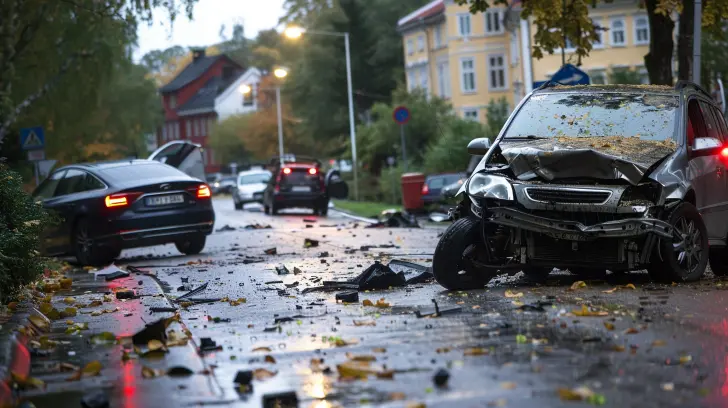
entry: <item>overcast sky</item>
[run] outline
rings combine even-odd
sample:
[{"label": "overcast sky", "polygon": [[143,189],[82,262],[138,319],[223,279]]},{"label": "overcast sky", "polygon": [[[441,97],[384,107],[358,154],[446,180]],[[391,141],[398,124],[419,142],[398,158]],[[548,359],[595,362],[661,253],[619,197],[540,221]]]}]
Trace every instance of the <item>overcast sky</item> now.
[{"label": "overcast sky", "polygon": [[220,41],[219,31],[222,24],[226,24],[226,36],[231,37],[232,25],[239,22],[243,24],[246,37],[253,38],[261,30],[268,29],[276,26],[283,13],[282,5],[284,0],[198,0],[194,8],[194,15],[192,20],[179,16],[171,27],[166,13],[159,10],[155,12],[154,17],[155,23],[151,26],[143,25],[138,29],[139,45],[134,55],[135,60],[139,60],[148,51],[167,48],[175,45],[188,46],[197,46],[210,45]]}]

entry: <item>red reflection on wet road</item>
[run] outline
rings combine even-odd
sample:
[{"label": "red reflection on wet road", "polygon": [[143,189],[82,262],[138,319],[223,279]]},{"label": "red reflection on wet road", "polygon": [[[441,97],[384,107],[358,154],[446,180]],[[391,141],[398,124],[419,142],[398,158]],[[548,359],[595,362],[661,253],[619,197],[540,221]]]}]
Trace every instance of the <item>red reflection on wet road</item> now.
[{"label": "red reflection on wet road", "polygon": [[135,365],[127,362],[128,363],[122,363],[122,386],[123,408],[138,408],[137,385],[137,377],[133,372]]}]

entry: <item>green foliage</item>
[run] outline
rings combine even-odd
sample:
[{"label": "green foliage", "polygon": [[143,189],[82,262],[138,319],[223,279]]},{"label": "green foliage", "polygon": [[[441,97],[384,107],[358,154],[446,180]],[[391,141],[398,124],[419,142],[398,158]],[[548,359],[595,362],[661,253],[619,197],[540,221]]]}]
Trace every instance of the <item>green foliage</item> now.
[{"label": "green foliage", "polygon": [[642,84],[641,75],[637,71],[629,69],[614,69],[609,75],[609,84]]},{"label": "green foliage", "polygon": [[45,212],[40,204],[33,202],[30,196],[23,191],[21,175],[0,164],[0,301],[5,301],[16,290],[21,286],[30,283],[39,277],[43,271],[44,259],[40,257],[38,252],[41,231],[52,222],[51,217]]}]

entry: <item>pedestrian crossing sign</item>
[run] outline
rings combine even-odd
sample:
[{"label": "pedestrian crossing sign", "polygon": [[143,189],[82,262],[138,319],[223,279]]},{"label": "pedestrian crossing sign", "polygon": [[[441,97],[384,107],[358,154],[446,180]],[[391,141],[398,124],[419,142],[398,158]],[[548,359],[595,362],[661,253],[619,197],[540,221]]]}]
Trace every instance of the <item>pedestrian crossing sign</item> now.
[{"label": "pedestrian crossing sign", "polygon": [[22,150],[30,150],[43,149],[45,144],[43,127],[34,127],[30,128],[25,128],[21,129],[20,134],[20,144]]}]

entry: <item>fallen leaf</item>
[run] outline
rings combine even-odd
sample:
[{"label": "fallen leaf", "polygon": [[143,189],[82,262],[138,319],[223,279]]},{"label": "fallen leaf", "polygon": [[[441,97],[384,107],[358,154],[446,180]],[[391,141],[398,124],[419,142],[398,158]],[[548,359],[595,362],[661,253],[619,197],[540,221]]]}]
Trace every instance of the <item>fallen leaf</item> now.
[{"label": "fallen leaf", "polygon": [[7,306],[11,311],[15,311],[17,309],[18,303],[19,302],[9,302]]},{"label": "fallen leaf", "polygon": [[113,333],[109,332],[103,332],[98,334],[91,336],[90,341],[94,344],[110,344],[116,342],[116,337]]},{"label": "fallen leaf", "polygon": [[75,298],[71,297],[67,297],[62,301],[66,304],[71,305],[74,303],[75,303]]},{"label": "fallen leaf", "polygon": [[363,306],[374,306],[373,302],[371,300],[367,299],[365,299],[362,303]]},{"label": "fallen leaf", "polygon": [[386,348],[382,348],[381,347],[377,348],[373,348],[372,351],[376,353],[385,353],[387,351]]},{"label": "fallen leaf", "polygon": [[473,347],[465,350],[464,353],[465,356],[477,356],[488,355],[490,350],[482,347]]},{"label": "fallen leaf", "polygon": [[75,317],[77,314],[77,309],[73,307],[68,307],[64,309],[64,310],[60,312],[60,317],[65,318],[71,317]]},{"label": "fallen leaf", "polygon": [[526,336],[522,334],[518,334],[517,336],[516,334],[516,340],[517,344],[523,344],[527,343],[527,338]]},{"label": "fallen leaf", "polygon": [[11,378],[12,382],[21,388],[26,389],[42,389],[45,387],[45,383],[41,380],[33,377],[27,376],[22,376],[14,372],[11,372]]},{"label": "fallen leaf", "polygon": [[613,288],[609,290],[605,290],[601,292],[606,293],[610,294],[613,293],[617,291],[617,287]]},{"label": "fallen leaf", "polygon": [[252,352],[271,352],[272,350],[268,347],[257,347],[252,350]]},{"label": "fallen leaf", "polygon": [[682,364],[685,364],[691,361],[692,361],[692,357],[689,355],[684,355],[679,358],[679,362]]},{"label": "fallen leaf", "polygon": [[572,291],[587,287],[586,283],[583,281],[577,281],[573,283],[569,289],[570,290]]},{"label": "fallen leaf", "polygon": [[404,400],[406,399],[406,395],[402,392],[393,392],[389,394],[389,400],[392,401],[399,401]]},{"label": "fallen leaf", "polygon": [[504,295],[505,295],[506,298],[519,298],[523,296],[523,293],[521,292],[515,293],[510,290],[506,290]]},{"label": "fallen leaf", "polygon": [[270,363],[275,364],[276,362],[275,358],[274,357],[270,355],[266,355],[264,359],[264,360],[266,363]]},{"label": "fallen leaf", "polygon": [[393,379],[394,374],[394,370],[381,370],[383,371],[379,371],[375,372],[376,377],[380,379]]},{"label": "fallen leaf", "polygon": [[499,385],[501,385],[501,388],[509,390],[515,389],[517,386],[517,384],[513,382],[503,382]]},{"label": "fallen leaf", "polygon": [[166,350],[166,346],[159,340],[154,339],[149,341],[147,345],[148,347],[148,351]]},{"label": "fallen leaf", "polygon": [[450,352],[450,348],[445,347],[443,348],[437,348],[436,351],[438,354],[442,353],[446,353]]},{"label": "fallen leaf", "polygon": [[426,408],[426,406],[424,403],[420,403],[413,402],[406,404],[406,408]]},{"label": "fallen leaf", "polygon": [[355,326],[376,326],[376,322],[374,320],[362,321],[354,320],[353,322]]},{"label": "fallen leaf", "polygon": [[102,301],[98,300],[94,300],[88,304],[87,307],[97,307],[102,305],[103,304]]},{"label": "fallen leaf", "polygon": [[629,283],[624,286],[625,289],[631,289],[636,290],[635,284],[634,286],[632,283]]},{"label": "fallen leaf", "polygon": [[28,317],[28,320],[35,326],[42,331],[48,331],[50,326],[48,321],[43,317],[36,314],[37,315],[32,315]]},{"label": "fallen leaf", "polygon": [[90,362],[83,367],[82,372],[84,375],[91,376],[95,376],[99,375],[103,367],[101,363],[97,360]]},{"label": "fallen leaf", "polygon": [[254,378],[259,381],[263,381],[273,377],[278,373],[276,372],[261,368],[258,368],[253,371]]},{"label": "fallen leaf", "polygon": [[590,311],[588,307],[586,305],[582,305],[582,306],[581,310],[573,310],[572,313],[577,316],[586,317],[591,317],[608,316],[608,312],[604,311]]},{"label": "fallen leaf", "polygon": [[358,344],[358,341],[356,340],[351,340],[347,341],[340,338],[336,338],[334,341],[335,346],[340,347],[342,347],[350,345]]},{"label": "fallen leaf", "polygon": [[159,369],[154,369],[146,366],[142,366],[141,373],[142,373],[142,377],[147,379],[152,378],[153,378],[164,375],[164,371],[163,371]]},{"label": "fallen leaf", "polygon": [[64,372],[74,372],[80,370],[80,368],[74,365],[69,363],[64,362],[59,364],[59,371]]},{"label": "fallen leaf", "polygon": [[62,289],[70,289],[72,285],[72,278],[69,278],[68,277],[60,279],[59,283]]},{"label": "fallen leaf", "polygon": [[472,306],[472,309],[479,309],[482,307],[479,305],[476,305]]},{"label": "fallen leaf", "polygon": [[376,361],[376,357],[372,355],[354,355],[350,353],[346,353],[346,357],[350,360],[355,361],[370,361],[368,362]]},{"label": "fallen leaf", "polygon": [[346,378],[355,378],[362,379],[367,378],[369,374],[373,374],[375,371],[368,362],[364,361],[348,361],[337,365],[337,370],[340,376]]},{"label": "fallen leaf", "polygon": [[626,350],[625,346],[619,345],[614,345],[612,348],[613,351],[620,352],[624,352]]},{"label": "fallen leaf", "polygon": [[79,369],[78,371],[74,372],[74,374],[73,374],[67,378],[66,377],[66,381],[78,381],[81,379],[83,372],[82,374],[82,370]]},{"label": "fallen leaf", "polygon": [[615,330],[615,325],[613,323],[605,321],[603,324],[606,329],[611,331]]},{"label": "fallen leaf", "polygon": [[624,331],[624,334],[635,334],[639,333],[639,330],[635,328],[629,328]]},{"label": "fallen leaf", "polygon": [[662,340],[655,340],[652,342],[652,346],[655,347],[661,347],[666,345],[666,341]]}]

